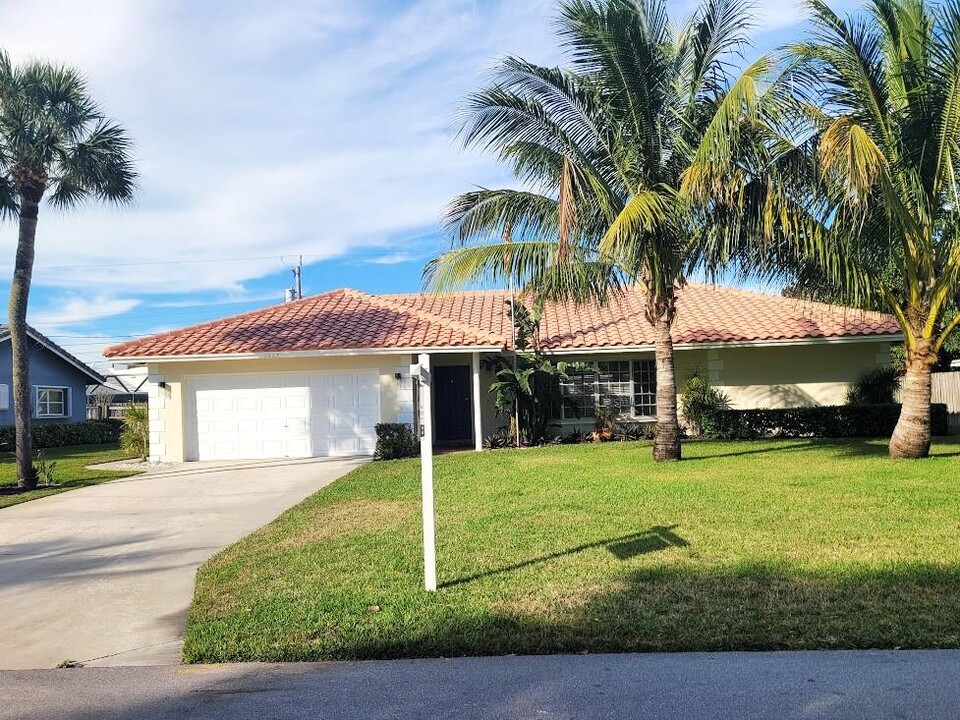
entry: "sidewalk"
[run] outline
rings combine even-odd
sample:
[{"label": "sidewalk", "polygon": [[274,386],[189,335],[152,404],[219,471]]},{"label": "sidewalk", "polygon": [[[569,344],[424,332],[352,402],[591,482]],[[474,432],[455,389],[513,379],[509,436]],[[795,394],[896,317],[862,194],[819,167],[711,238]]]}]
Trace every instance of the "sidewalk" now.
[{"label": "sidewalk", "polygon": [[724,719],[729,720],[777,719],[884,720],[888,719],[941,720],[960,718],[960,651],[848,651],[840,652],[716,653],[473,658],[309,664],[99,668],[1,672],[2,716],[11,720],[84,719],[96,720],[186,718],[193,720],[316,720],[409,718],[552,719],[642,718],[646,720]]}]

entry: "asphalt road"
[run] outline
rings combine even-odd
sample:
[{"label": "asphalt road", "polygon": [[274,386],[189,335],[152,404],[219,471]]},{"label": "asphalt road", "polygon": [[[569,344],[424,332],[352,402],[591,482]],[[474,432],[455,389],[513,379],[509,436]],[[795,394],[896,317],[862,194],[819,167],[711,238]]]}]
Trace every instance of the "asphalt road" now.
[{"label": "asphalt road", "polygon": [[6,720],[144,719],[237,720],[313,720],[413,718],[590,720],[604,718],[658,720],[722,719],[831,720],[953,720],[960,717],[960,651],[848,651],[838,652],[717,653],[474,658],[314,664],[91,668],[87,669],[0,672],[0,716]]}]

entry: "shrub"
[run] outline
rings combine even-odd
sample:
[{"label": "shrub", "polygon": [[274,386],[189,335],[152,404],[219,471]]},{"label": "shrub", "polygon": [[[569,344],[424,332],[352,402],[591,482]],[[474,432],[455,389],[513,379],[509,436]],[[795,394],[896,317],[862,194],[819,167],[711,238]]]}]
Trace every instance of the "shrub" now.
[{"label": "shrub", "polygon": [[651,440],[655,437],[656,424],[652,422],[632,421],[618,421],[615,430],[615,438],[619,440],[628,441]]},{"label": "shrub", "polygon": [[[897,404],[878,404],[871,405],[820,406],[779,409],[721,410],[708,414],[704,419],[704,435],[719,439],[745,439],[818,437],[825,438],[868,437],[890,437],[900,415],[901,406]],[[948,415],[946,405],[934,403],[931,407],[931,427],[934,435],[945,435],[948,431]]]},{"label": "shrub", "polygon": [[594,430],[592,434],[593,441],[608,441],[614,439],[616,432],[617,421],[621,411],[620,406],[609,398],[601,396],[600,400],[595,409],[595,417]]},{"label": "shrub", "polygon": [[147,459],[149,452],[149,416],[147,406],[143,404],[133,404],[124,409],[122,418],[123,424],[123,429],[120,440],[122,448],[143,461]]},{"label": "shrub", "polygon": [[848,405],[894,404],[901,382],[901,375],[892,367],[879,367],[864,372],[850,388],[847,394],[846,401]]},{"label": "shrub", "polygon": [[579,444],[593,441],[593,437],[592,433],[586,433],[578,429],[575,429],[567,433],[564,433],[558,436],[558,444]]},{"label": "shrub", "polygon": [[[75,423],[53,424],[34,424],[31,433],[33,447],[39,449],[77,445],[114,443],[118,443],[123,425],[121,420],[109,419],[111,420],[91,420]],[[15,448],[15,427],[9,426],[0,428],[0,451],[12,452]]]},{"label": "shrub", "polygon": [[47,461],[41,449],[36,452],[36,463],[32,466],[38,481],[49,486],[55,485],[55,474],[57,465],[57,461]]},{"label": "shrub", "polygon": [[502,430],[487,436],[483,441],[483,448],[492,450],[501,449],[512,447],[515,443],[513,438],[506,430]]},{"label": "shrub", "polygon": [[414,457],[419,454],[419,443],[413,432],[411,425],[403,423],[380,423],[375,426],[377,440],[374,457],[378,460],[388,460]]},{"label": "shrub", "polygon": [[679,407],[685,422],[688,435],[692,437],[697,437],[703,434],[703,425],[705,416],[730,407],[730,399],[726,394],[712,385],[704,376],[697,371],[682,384],[679,394]]}]

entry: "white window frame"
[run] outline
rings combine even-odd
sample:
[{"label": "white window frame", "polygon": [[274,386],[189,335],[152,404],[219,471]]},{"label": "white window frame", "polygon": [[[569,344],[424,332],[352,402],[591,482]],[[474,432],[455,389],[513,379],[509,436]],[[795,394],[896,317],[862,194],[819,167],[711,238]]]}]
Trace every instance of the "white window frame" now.
[{"label": "white window frame", "polygon": [[[63,386],[39,385],[34,387],[34,413],[36,418],[64,418],[69,417],[70,395],[70,388]],[[41,413],[41,406],[40,395],[41,391],[58,391],[62,392],[62,413]],[[49,408],[50,403],[49,398],[46,404]]]},{"label": "white window frame", "polygon": [[[637,390],[635,381],[636,365],[643,362],[655,362],[654,358],[619,358],[615,357],[598,361],[594,364],[598,366],[603,362],[629,362],[629,384],[630,412],[621,414],[620,418],[638,421],[656,421],[656,415],[638,415],[635,410]],[[593,421],[596,415],[566,416],[566,405],[561,400],[559,412],[559,417],[553,419],[563,425],[574,425]],[[593,385],[594,409],[600,401],[599,382],[599,372],[591,371],[577,374],[590,374],[594,376]]]}]

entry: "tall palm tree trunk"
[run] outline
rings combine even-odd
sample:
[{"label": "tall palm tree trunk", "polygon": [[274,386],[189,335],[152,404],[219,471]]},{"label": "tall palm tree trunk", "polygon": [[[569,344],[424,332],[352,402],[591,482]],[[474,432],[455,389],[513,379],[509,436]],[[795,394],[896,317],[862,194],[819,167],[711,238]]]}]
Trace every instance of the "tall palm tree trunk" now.
[{"label": "tall palm tree trunk", "polygon": [[35,239],[39,201],[33,194],[23,192],[20,197],[19,234],[13,279],[10,290],[8,312],[12,351],[12,383],[15,423],[15,442],[18,483],[22,489],[34,489],[37,484],[37,476],[32,464],[32,440],[31,436],[32,404],[29,370],[29,343],[26,320],[35,251]]},{"label": "tall palm tree trunk", "polygon": [[657,413],[657,420],[653,451],[653,458],[658,461],[673,461],[681,459],[680,434],[678,416],[672,326],[675,313],[675,299],[671,297],[658,305],[655,320],[655,350],[657,393],[656,397]]},{"label": "tall palm tree trunk", "polygon": [[937,360],[937,355],[932,349],[930,340],[921,339],[914,348],[908,348],[906,371],[901,390],[902,407],[900,416],[891,438],[889,446],[889,455],[893,458],[923,458],[928,457],[931,443],[931,398],[932,368]]}]

